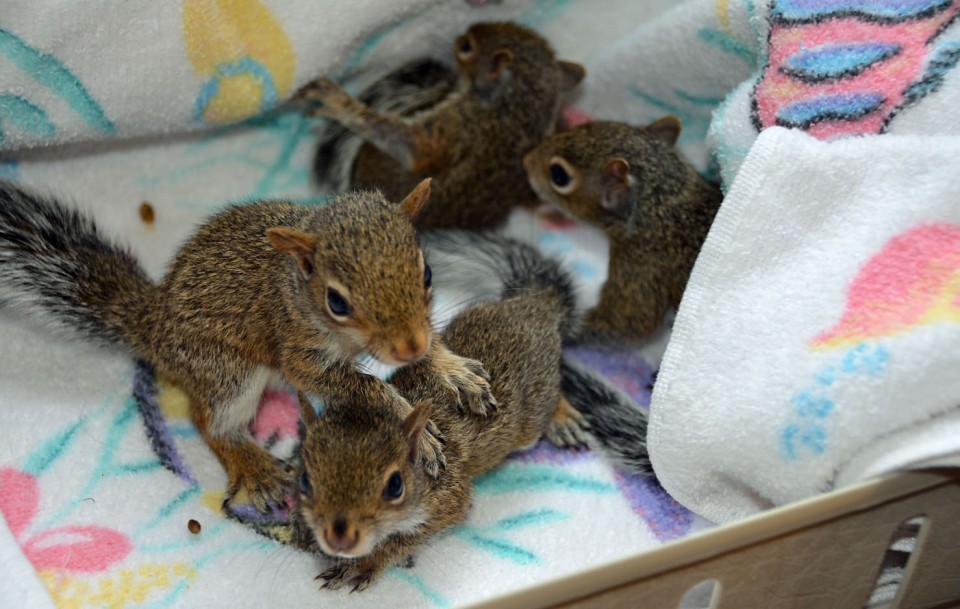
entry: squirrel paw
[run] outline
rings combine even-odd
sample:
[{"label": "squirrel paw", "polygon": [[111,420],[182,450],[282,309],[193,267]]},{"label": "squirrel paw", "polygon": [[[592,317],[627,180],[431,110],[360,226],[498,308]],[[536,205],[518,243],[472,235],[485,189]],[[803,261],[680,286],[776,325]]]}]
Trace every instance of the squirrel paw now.
[{"label": "squirrel paw", "polygon": [[312,110],[311,116],[332,117],[347,109],[354,100],[344,90],[331,80],[327,78],[320,78],[305,85],[294,95],[293,100],[306,101],[321,104]]},{"label": "squirrel paw", "polygon": [[441,433],[432,420],[430,420],[420,439],[420,449],[424,462],[424,466],[426,471],[431,477],[436,478],[439,476],[440,470],[445,468],[447,463],[445,455],[443,453],[444,439]]},{"label": "squirrel paw", "polygon": [[260,512],[266,514],[278,509],[284,508],[287,504],[286,495],[292,484],[293,477],[292,470],[273,458],[266,458],[257,463],[231,475],[222,506],[224,510],[237,503],[250,503]]},{"label": "squirrel paw", "polygon": [[455,394],[457,403],[461,409],[466,408],[473,412],[482,416],[486,416],[493,413],[497,406],[497,402],[491,391],[489,380],[489,375],[480,361],[458,356],[451,353],[448,360],[442,370],[447,389]]},{"label": "squirrel paw", "polygon": [[353,585],[351,592],[359,592],[368,588],[378,576],[381,571],[366,560],[361,559],[356,561],[342,561],[318,575],[315,580],[323,579],[325,582],[320,589],[337,590],[347,585]]},{"label": "squirrel paw", "polygon": [[552,419],[544,432],[549,441],[559,448],[570,448],[579,449],[589,446],[587,432],[590,426],[586,419],[562,396]]}]

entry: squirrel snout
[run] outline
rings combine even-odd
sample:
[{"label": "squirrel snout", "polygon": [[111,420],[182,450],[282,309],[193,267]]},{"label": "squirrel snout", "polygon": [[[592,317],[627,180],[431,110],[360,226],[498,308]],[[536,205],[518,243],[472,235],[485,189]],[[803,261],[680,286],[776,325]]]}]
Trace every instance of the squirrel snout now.
[{"label": "squirrel snout", "polygon": [[331,549],[337,553],[348,553],[358,545],[360,537],[359,530],[351,525],[343,518],[337,518],[325,528],[324,533],[325,542]]},{"label": "squirrel snout", "polygon": [[407,364],[418,360],[424,356],[429,346],[430,339],[428,335],[424,333],[417,333],[404,340],[399,341],[393,344],[390,351],[390,356],[399,364]]}]

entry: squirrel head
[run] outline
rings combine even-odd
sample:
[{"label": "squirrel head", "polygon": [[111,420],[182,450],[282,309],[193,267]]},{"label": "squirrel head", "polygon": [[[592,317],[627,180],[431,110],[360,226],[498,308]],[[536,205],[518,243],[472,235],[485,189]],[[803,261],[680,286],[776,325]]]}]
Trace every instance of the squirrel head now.
[{"label": "squirrel head", "polygon": [[427,476],[420,464],[420,438],[432,412],[432,402],[418,402],[404,419],[388,406],[341,404],[327,406],[320,417],[304,395],[298,394],[305,432],[302,447],[303,465],[298,477],[297,510],[323,551],[331,557],[358,558],[369,554],[385,539],[393,534],[415,530],[427,516],[421,507]]},{"label": "squirrel head", "polygon": [[544,89],[543,94],[552,93],[553,98],[560,93],[573,89],[584,77],[585,69],[578,64],[565,61],[557,61],[548,42],[532,30],[514,23],[504,22],[500,23],[479,23],[472,26],[463,34],[457,38],[454,44],[454,55],[462,75],[468,79],[474,92],[488,99],[510,82],[521,82],[527,85],[535,83]]},{"label": "squirrel head", "polygon": [[334,339],[334,346],[344,358],[367,352],[386,364],[404,365],[420,359],[429,348],[433,331],[429,317],[432,294],[431,271],[425,262],[412,221],[429,198],[430,182],[428,178],[422,182],[398,205],[387,201],[378,192],[355,192],[342,195],[317,210],[303,227],[273,227],[266,232],[275,249],[288,255],[301,310]]},{"label": "squirrel head", "polygon": [[634,127],[623,123],[596,121],[550,136],[524,157],[523,164],[532,188],[542,200],[552,204],[575,218],[597,226],[608,227],[633,222],[640,207],[659,204],[663,195],[677,191],[688,177],[686,165],[673,149],[680,131],[680,121],[670,114],[645,127]]}]

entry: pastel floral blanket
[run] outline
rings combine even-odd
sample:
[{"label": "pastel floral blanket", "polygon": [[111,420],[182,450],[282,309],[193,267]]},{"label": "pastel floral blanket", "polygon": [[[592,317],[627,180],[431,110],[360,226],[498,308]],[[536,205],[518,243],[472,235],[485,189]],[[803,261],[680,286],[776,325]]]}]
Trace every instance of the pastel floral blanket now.
[{"label": "pastel floral blanket", "polygon": [[[286,545],[285,513],[264,516],[242,506],[226,514],[219,508],[226,477],[188,419],[186,397],[147,366],[122,354],[57,338],[23,315],[0,310],[0,606],[19,607],[253,607],[271,606],[450,607],[470,603],[642,551],[708,525],[669,497],[656,482],[619,472],[594,453],[566,453],[544,444],[516,456],[477,482],[478,495],[468,522],[425,546],[411,569],[396,569],[361,596],[317,590],[318,559]],[[324,72],[355,84],[398,60],[428,52],[443,57],[454,36],[473,20],[511,18],[538,28],[554,40],[562,56],[585,62],[607,44],[605,18],[588,2],[532,1],[470,4],[465,2],[351,3],[352,12],[305,3],[188,0],[140,7],[136,16],[119,9],[101,23],[73,4],[5,7],[0,19],[0,176],[66,198],[93,215],[106,232],[128,242],[153,277],[159,277],[176,248],[202,218],[230,202],[277,196],[310,205],[326,200],[309,179],[316,138],[311,121],[278,106],[301,82]],[[605,248],[598,236],[527,214],[514,219],[510,231],[568,260],[593,298],[605,275]],[[579,348],[570,355],[618,383],[645,407],[665,337],[643,352]],[[296,442],[296,410],[289,394],[267,393],[252,432],[276,454],[289,455]],[[638,5],[611,1],[604,14],[627,10],[635,22],[616,25],[621,36],[669,4]],[[583,39],[582,27],[599,34]]]},{"label": "pastel floral blanket", "polygon": [[[513,19],[536,28],[553,42],[561,58],[582,62],[589,72],[567,120],[614,119],[643,124],[670,112],[684,123],[678,148],[704,173],[731,188],[761,131],[778,125],[824,138],[873,133],[926,135],[956,132],[957,0],[695,0],[676,6],[668,0],[573,0],[284,2],[279,0],[183,0],[178,2],[124,3],[99,12],[75,1],[7,2],[0,13],[0,176],[70,199],[93,215],[105,231],[129,243],[152,276],[159,277],[176,249],[200,219],[230,203],[275,196],[309,205],[326,200],[310,180],[316,125],[282,104],[301,84],[323,73],[354,91],[401,61],[424,54],[448,59],[450,41],[473,20]],[[0,607],[260,607],[264,606],[447,607],[462,606],[641,552],[708,526],[651,480],[626,476],[592,453],[571,454],[540,444],[477,481],[477,499],[468,522],[425,546],[411,569],[395,569],[371,589],[355,596],[316,590],[317,560],[284,544],[283,513],[263,517],[240,507],[227,515],[220,510],[224,472],[188,422],[184,394],[125,355],[55,338],[26,316],[0,311]],[[566,260],[582,284],[584,304],[590,304],[605,277],[606,245],[597,233],[522,213],[511,220],[509,231]],[[646,406],[667,338],[674,349],[683,342],[665,331],[639,352],[577,348],[570,355],[601,372]],[[253,433],[270,449],[288,455],[295,442],[295,410],[289,394],[266,394]],[[955,276],[945,282],[947,321],[955,320]],[[815,404],[805,409],[803,423],[822,424]],[[712,391],[721,368],[715,366],[701,375]],[[725,446],[726,437],[713,437],[710,446]],[[661,375],[657,392],[669,396]]]}]

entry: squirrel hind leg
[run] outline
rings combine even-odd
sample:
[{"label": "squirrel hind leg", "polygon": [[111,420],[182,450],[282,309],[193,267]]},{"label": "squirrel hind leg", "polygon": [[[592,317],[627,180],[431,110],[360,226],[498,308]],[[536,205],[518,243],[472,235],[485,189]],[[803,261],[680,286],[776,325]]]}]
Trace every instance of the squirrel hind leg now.
[{"label": "squirrel hind leg", "polygon": [[588,446],[588,432],[590,425],[579,411],[561,394],[558,398],[556,408],[544,432],[550,442],[558,447],[579,449]]},{"label": "squirrel hind leg", "polygon": [[[266,514],[286,506],[286,496],[292,487],[293,473],[291,469],[255,443],[249,433],[236,433],[226,437],[211,436],[202,424],[198,424],[201,435],[226,469],[227,485],[222,505],[225,511],[235,504],[249,503],[262,513]],[[194,417],[198,420],[203,417]]]},{"label": "squirrel hind leg", "polygon": [[293,475],[291,470],[267,451],[256,444],[246,428],[256,414],[263,391],[277,377],[276,372],[264,366],[259,366],[242,382],[240,393],[231,399],[218,402],[203,400],[195,402],[192,411],[194,421],[202,437],[221,462],[226,470],[228,481],[223,504],[224,510],[235,503],[250,503],[260,512],[267,513],[286,505],[286,495],[292,486]]},{"label": "squirrel hind leg", "polygon": [[255,443],[249,436],[236,436],[229,438],[218,439],[205,438],[226,469],[228,480],[222,507],[227,511],[232,505],[248,503],[254,506],[261,513],[268,514],[287,505],[286,496],[292,490],[293,473],[291,469]]}]

